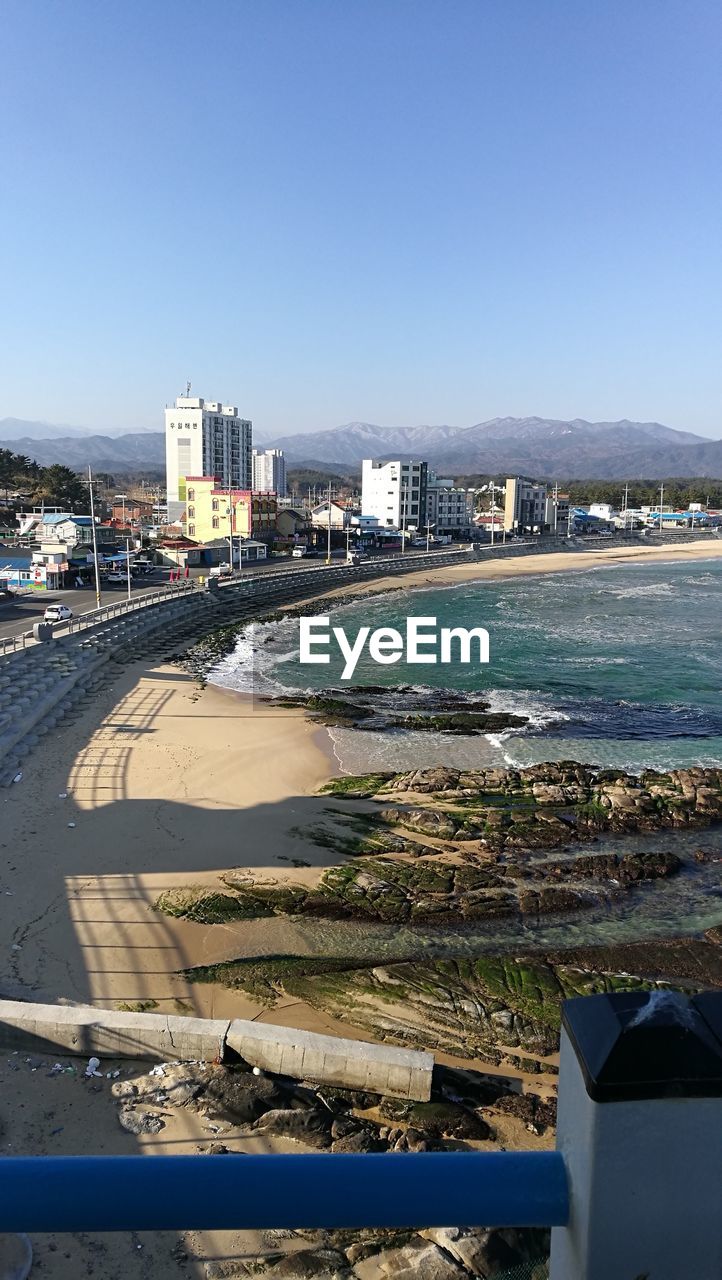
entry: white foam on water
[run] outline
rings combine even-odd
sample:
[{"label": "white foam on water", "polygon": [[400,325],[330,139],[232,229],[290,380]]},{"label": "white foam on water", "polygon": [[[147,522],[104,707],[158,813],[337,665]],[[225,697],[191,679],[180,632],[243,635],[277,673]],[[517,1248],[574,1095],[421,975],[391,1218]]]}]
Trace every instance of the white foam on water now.
[{"label": "white foam on water", "polygon": [[609,587],[599,594],[610,595],[618,599],[668,597],[676,594],[674,585],[667,583],[652,583],[641,585],[632,585],[624,587]]},{"label": "white foam on water", "polygon": [[400,771],[444,765],[457,768],[480,768],[498,764],[500,757],[498,751],[485,735],[470,737],[402,730],[379,733],[331,727],[328,731],[333,747],[333,753],[343,772],[357,774],[375,771]]}]

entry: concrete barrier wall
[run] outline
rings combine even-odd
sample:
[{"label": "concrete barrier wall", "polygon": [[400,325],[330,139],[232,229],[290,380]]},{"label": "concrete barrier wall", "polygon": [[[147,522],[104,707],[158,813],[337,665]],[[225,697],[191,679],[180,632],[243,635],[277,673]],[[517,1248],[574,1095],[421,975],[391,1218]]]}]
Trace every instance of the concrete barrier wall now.
[{"label": "concrete barrier wall", "polygon": [[362,1089],[381,1094],[424,1101],[429,1099],[434,1061],[432,1054],[239,1020],[219,1020],[106,1010],[83,1006],[60,1006],[0,1000],[0,1047],[4,1050],[118,1058],[148,1058],[162,1060],[230,1060],[236,1055],[251,1065],[273,1073],[351,1089]]},{"label": "concrete barrier wall", "polygon": [[434,1060],[432,1054],[383,1045],[374,1044],[242,1020],[233,1020],[226,1038],[226,1045],[245,1061],[270,1072],[346,1088],[366,1090],[384,1095],[427,1101],[430,1096]]},{"label": "concrete barrier wall", "polygon": [[212,1060],[223,1055],[226,1034],[230,1025],[228,1021],[106,1010],[83,1006],[59,1006],[0,1000],[0,1048],[115,1057],[147,1057],[162,1060]]}]

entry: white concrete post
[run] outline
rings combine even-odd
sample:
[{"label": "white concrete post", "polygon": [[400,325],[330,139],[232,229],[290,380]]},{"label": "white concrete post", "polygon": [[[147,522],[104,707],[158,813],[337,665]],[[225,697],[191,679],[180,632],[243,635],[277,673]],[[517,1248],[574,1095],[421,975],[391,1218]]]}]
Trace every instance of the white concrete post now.
[{"label": "white concrete post", "polygon": [[634,992],[568,1001],[564,1007],[561,1052],[557,1147],[564,1156],[570,1187],[570,1220],[566,1227],[552,1229],[550,1280],[719,1280],[722,1275],[722,993],[708,992],[692,999],[672,992]]}]

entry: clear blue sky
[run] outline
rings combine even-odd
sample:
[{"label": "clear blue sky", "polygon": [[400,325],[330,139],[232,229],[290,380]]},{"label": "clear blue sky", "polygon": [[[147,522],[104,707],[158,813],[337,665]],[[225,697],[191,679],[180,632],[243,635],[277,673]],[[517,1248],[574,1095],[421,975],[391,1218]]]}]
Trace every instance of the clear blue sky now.
[{"label": "clear blue sky", "polygon": [[234,400],[265,435],[324,428],[355,418],[394,426],[440,421],[462,426],[501,414],[652,419],[717,437],[722,436],[722,146],[722,10],[717,0],[202,0],[2,0],[3,64],[0,87],[2,304],[0,315],[0,414],[109,428],[161,427],[161,410],[191,377],[196,394]]}]

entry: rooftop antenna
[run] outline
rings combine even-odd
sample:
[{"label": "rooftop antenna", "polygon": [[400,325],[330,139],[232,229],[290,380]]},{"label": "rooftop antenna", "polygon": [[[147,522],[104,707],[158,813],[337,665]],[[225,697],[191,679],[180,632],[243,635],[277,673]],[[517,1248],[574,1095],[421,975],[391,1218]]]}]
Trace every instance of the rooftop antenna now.
[{"label": "rooftop antenna", "polygon": [[186,384],[186,397],[190,399],[191,385],[191,381],[189,380]]}]

